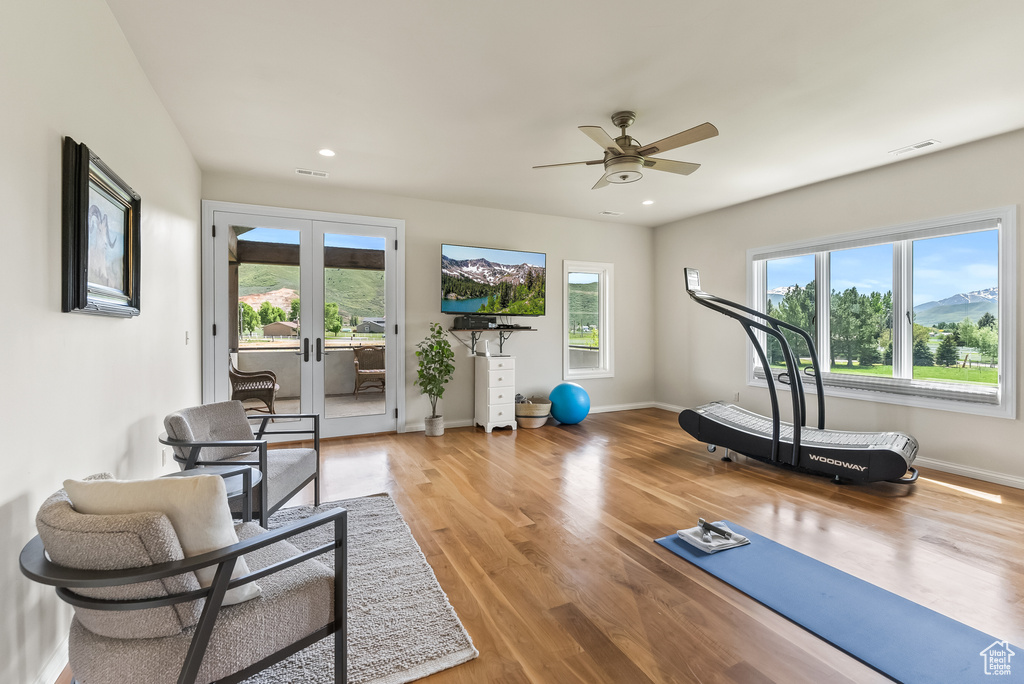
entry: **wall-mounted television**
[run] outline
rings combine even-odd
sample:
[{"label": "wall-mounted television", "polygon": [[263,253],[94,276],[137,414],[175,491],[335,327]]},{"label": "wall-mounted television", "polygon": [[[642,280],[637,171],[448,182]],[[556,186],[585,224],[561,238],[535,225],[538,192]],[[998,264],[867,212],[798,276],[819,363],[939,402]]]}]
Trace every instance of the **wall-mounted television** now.
[{"label": "wall-mounted television", "polygon": [[441,312],[453,314],[476,314],[500,316],[541,316],[545,314],[546,268],[546,254],[542,253],[467,246],[441,244]]}]

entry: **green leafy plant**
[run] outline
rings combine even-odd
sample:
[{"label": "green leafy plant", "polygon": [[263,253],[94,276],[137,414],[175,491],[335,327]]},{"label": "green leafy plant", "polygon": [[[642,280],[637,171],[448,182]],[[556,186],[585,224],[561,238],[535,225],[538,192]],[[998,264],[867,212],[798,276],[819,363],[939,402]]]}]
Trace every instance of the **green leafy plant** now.
[{"label": "green leafy plant", "polygon": [[417,346],[416,356],[419,360],[417,379],[415,383],[420,389],[422,393],[427,395],[431,405],[431,413],[430,418],[437,418],[437,400],[443,396],[446,384],[450,381],[453,376],[455,367],[453,363],[454,353],[444,330],[440,324],[430,323],[430,332]]}]

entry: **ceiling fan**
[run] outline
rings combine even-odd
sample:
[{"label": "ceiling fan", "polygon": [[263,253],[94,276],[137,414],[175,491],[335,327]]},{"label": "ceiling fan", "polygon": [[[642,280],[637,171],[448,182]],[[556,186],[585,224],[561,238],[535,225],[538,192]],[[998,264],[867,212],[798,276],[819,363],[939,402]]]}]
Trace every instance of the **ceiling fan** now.
[{"label": "ceiling fan", "polygon": [[700,164],[655,158],[652,155],[704,140],[718,135],[718,129],[710,123],[704,123],[687,130],[646,145],[641,145],[626,133],[626,128],[635,122],[636,114],[632,111],[620,111],[611,116],[612,123],[621,130],[621,135],[613,139],[599,126],[578,126],[581,131],[605,149],[604,158],[595,160],[536,166],[532,168],[543,168],[582,164],[589,165],[603,164],[605,172],[592,189],[602,188],[611,183],[623,184],[638,181],[642,176],[642,169],[647,168],[685,175],[689,175],[699,168]]}]

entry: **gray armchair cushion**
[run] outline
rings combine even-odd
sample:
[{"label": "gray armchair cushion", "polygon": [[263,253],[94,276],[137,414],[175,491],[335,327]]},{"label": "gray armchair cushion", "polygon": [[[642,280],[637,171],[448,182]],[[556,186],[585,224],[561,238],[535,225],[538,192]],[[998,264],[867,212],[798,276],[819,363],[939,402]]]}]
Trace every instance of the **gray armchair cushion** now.
[{"label": "gray armchair cushion", "polygon": [[[296,448],[292,449],[274,449],[268,451],[267,471],[260,486],[256,488],[253,494],[252,505],[254,510],[262,510],[262,492],[266,491],[269,504],[272,510],[280,503],[305,480],[315,474],[317,454],[315,450],[310,448]],[[225,464],[235,461],[247,461],[252,458],[249,454],[222,459]],[[241,510],[241,498],[230,500],[231,510],[236,513]]]},{"label": "gray armchair cushion", "polygon": [[[43,544],[53,562],[72,568],[102,570],[134,568],[183,559],[184,554],[171,523],[164,514],[153,512],[119,515],[86,515],[76,512],[63,489],[46,499],[37,514],[36,525]],[[173,606],[123,612],[99,611],[75,608],[76,619],[81,626],[96,634],[111,638],[154,638],[178,634],[197,623],[201,608],[200,600]],[[156,597],[200,589],[194,573],[186,573],[168,578],[118,587],[76,590],[83,596],[120,600]],[[88,479],[113,479],[110,474],[102,474]]]},{"label": "gray armchair cushion", "polygon": [[[199,673],[198,682],[209,682],[229,675],[318,630],[333,620],[333,570],[313,559],[260,579],[262,593],[258,598],[221,609]],[[190,629],[176,635],[155,639],[110,639],[90,631],[76,616],[70,629],[69,656],[71,669],[80,681],[99,684],[121,684],[125,682],[145,682],[149,684],[173,684],[176,680],[194,630]],[[298,549],[286,542],[281,542],[245,555],[249,568],[254,571],[298,554]],[[243,540],[264,532],[256,523],[246,523],[237,528],[239,539]]]},{"label": "gray armchair cushion", "polygon": [[[228,401],[187,408],[170,414],[164,418],[164,425],[169,438],[186,441],[255,440],[254,436],[241,401]],[[200,460],[209,461],[217,461],[252,452],[252,448],[237,448],[203,447],[199,456]],[[190,450],[182,447],[173,447],[179,459],[187,459]],[[258,457],[253,453],[253,458]]]}]

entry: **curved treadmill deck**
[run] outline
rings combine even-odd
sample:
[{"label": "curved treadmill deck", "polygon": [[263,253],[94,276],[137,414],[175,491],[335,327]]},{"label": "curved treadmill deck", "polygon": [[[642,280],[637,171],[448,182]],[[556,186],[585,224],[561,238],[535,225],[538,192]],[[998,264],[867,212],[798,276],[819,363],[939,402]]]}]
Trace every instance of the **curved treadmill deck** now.
[{"label": "curved treadmill deck", "polygon": [[[916,457],[918,443],[912,436],[899,432],[853,432],[805,427],[800,430],[800,449],[798,461],[793,463],[793,427],[791,423],[781,422],[778,462],[855,481],[871,480],[896,480],[904,476]],[[724,402],[713,402],[694,409],[685,409],[679,416],[679,425],[697,440],[710,444],[726,446],[733,451],[761,460],[772,461],[772,419]]]}]

